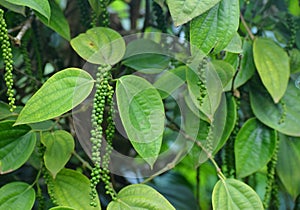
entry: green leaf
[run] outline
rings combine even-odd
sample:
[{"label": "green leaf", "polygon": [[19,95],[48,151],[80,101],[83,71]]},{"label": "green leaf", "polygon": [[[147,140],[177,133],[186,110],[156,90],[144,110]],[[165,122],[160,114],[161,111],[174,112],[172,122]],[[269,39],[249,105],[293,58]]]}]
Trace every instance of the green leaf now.
[{"label": "green leaf", "polygon": [[238,180],[232,179],[228,179],[224,180],[219,180],[215,186],[213,192],[212,199],[213,209],[216,210],[239,210],[243,209],[243,210],[247,209],[256,210],[263,210],[263,206],[259,197],[253,189],[249,186],[242,182]]},{"label": "green leaf", "polygon": [[232,81],[232,79],[235,73],[235,69],[228,63],[222,60],[213,60],[212,63],[222,83],[223,89],[227,86],[230,81]]},{"label": "green leaf", "polygon": [[154,0],[154,2],[155,2],[161,6],[163,9],[165,1],[166,0]]},{"label": "green leaf", "polygon": [[32,209],[35,199],[35,192],[33,188],[29,185],[27,183],[21,182],[13,182],[5,185],[0,188],[0,209],[6,209],[23,210]]},{"label": "green leaf", "polygon": [[76,209],[69,207],[62,206],[58,206],[56,207],[51,208],[48,210],[76,210]]},{"label": "green leaf", "polygon": [[82,174],[73,170],[67,169],[63,169],[57,174],[56,178],[52,180],[53,184],[52,188],[54,197],[59,205],[73,208],[77,210],[97,210],[101,209],[100,202],[97,195],[97,202],[97,207],[90,206],[90,195],[89,197],[90,189],[90,182],[88,178]]},{"label": "green leaf", "polygon": [[228,44],[224,50],[225,51],[235,53],[241,53],[243,52],[242,45],[242,41],[240,35],[236,32],[229,44]]},{"label": "green leaf", "polygon": [[186,66],[181,66],[174,69],[167,71],[166,71],[157,79],[153,85],[156,89],[157,88],[162,98],[163,99],[167,98],[170,95],[177,89],[185,83],[185,78]]},{"label": "green leaf", "polygon": [[57,5],[54,1],[50,1],[51,13],[51,15],[50,20],[49,20],[43,16],[38,13],[36,13],[36,14],[44,25],[48,26],[64,38],[69,41],[70,39],[70,30],[68,22],[63,13],[61,9],[58,4]]},{"label": "green leaf", "polygon": [[33,9],[34,10],[38,12],[42,15],[49,20],[51,15],[51,9],[48,0],[5,0],[8,2],[12,4],[23,6],[26,6]]},{"label": "green leaf", "polygon": [[143,209],[154,209],[175,210],[175,208],[159,193],[154,189],[146,185],[142,184],[134,184],[128,186],[124,188],[119,192],[117,196],[117,200],[115,201],[110,202],[107,208],[108,210],[123,209],[121,210]]},{"label": "green leaf", "polygon": [[5,103],[0,101],[0,120],[2,120],[12,116],[16,114],[11,112],[10,111],[10,107],[9,105]]},{"label": "green leaf", "polygon": [[25,15],[25,7],[23,6],[21,6],[10,3],[6,0],[0,0],[0,5],[12,11],[23,15],[24,17]]},{"label": "green leaf", "polygon": [[34,149],[36,141],[36,136],[34,132],[30,132],[30,127],[26,125],[17,126],[13,126],[14,121],[2,121],[0,124],[0,174],[8,173],[17,169],[23,165],[29,158]]},{"label": "green leaf", "polygon": [[121,60],[125,53],[125,49],[126,49],[124,40],[119,33],[111,29],[107,28],[99,27],[94,28],[90,29],[85,33],[83,33],[72,39],[70,43],[72,47],[76,52],[79,55],[84,59],[91,63],[98,64],[108,64],[113,65],[117,63]]},{"label": "green leaf", "polygon": [[254,42],[253,49],[254,61],[259,74],[262,81],[264,85],[272,97],[275,103],[278,103],[286,91],[289,78],[290,74],[289,62],[289,58],[286,52],[272,40],[263,38],[257,38]]},{"label": "green leaf", "polygon": [[69,68],[58,72],[48,79],[40,89],[30,98],[21,112],[15,124],[15,125],[22,124],[38,122],[44,121],[59,116],[75,107],[79,104],[89,95],[92,90],[94,81],[92,77],[86,72],[80,69],[74,68]]},{"label": "green leaf", "polygon": [[[265,89],[263,89],[262,84],[252,81],[250,89],[250,97],[251,107],[256,117],[262,122],[268,126],[284,134],[294,136],[300,136],[300,132],[299,128],[300,122],[300,106],[294,106],[299,103],[300,99],[299,89],[295,83],[295,81],[291,79],[288,85],[287,90],[281,100],[282,102],[278,104],[274,104],[273,100]],[[279,123],[283,115],[286,111],[286,116],[283,123]],[[283,103],[285,104],[286,110],[282,104]]]},{"label": "green leaf", "polygon": [[295,200],[300,193],[300,171],[298,170],[300,163],[300,138],[296,138],[279,134],[280,141],[279,148],[277,167],[277,172],[280,179],[282,183],[287,191],[293,198]]},{"label": "green leaf", "polygon": [[290,69],[291,73],[295,73],[300,72],[300,50],[299,50],[295,48],[293,49],[289,52],[290,56]]},{"label": "green leaf", "polygon": [[41,141],[46,148],[46,150],[44,154],[44,160],[46,168],[50,171],[53,177],[55,178],[57,173],[63,168],[70,158],[75,146],[74,144],[74,140],[71,134],[63,130],[58,130],[58,131],[43,133],[41,140]]},{"label": "green leaf", "polygon": [[117,103],[123,125],[130,141],[137,152],[144,160],[148,162],[151,167],[152,167],[158,156],[161,147],[165,116],[164,111],[164,107],[160,96],[158,92],[149,82],[142,78],[132,75],[122,77],[117,81],[116,90]]},{"label": "green leaf", "polygon": [[178,26],[188,22],[189,21],[205,12],[211,8],[219,2],[221,1],[219,0],[167,0],[167,4],[174,22],[175,26]]},{"label": "green leaf", "polygon": [[98,0],[88,0],[89,3],[91,7],[95,13],[97,17],[102,13],[102,7],[100,5],[100,1]]},{"label": "green leaf", "polygon": [[239,0],[222,0],[222,1],[213,7],[213,8],[196,18],[191,21],[190,30],[190,38],[192,49],[195,47],[199,49],[206,54],[207,54],[213,50],[215,54],[218,53],[226,48],[236,34],[237,30],[239,26],[239,16],[240,12],[239,7]]},{"label": "green leaf", "polygon": [[241,178],[248,176],[262,168],[269,162],[274,152],[277,136],[275,131],[269,128],[258,122],[255,118],[250,118],[252,119],[247,120],[238,133],[235,142],[234,146],[234,150],[236,166],[236,172],[238,177]]},{"label": "green leaf", "polygon": [[291,14],[292,14],[296,16],[300,16],[300,10],[299,1],[295,0],[289,0],[289,4],[288,8]]},{"label": "green leaf", "polygon": [[202,112],[212,121],[213,116],[217,109],[220,103],[223,90],[222,83],[212,64],[208,62],[207,68],[204,70],[207,83],[206,87],[207,91],[207,93],[204,99],[203,100],[203,104],[200,108],[200,104],[198,99],[200,95],[200,89],[198,85],[197,84],[200,79],[196,72],[190,68],[187,68],[186,72],[186,76],[188,88],[189,93],[194,104],[198,109]]}]

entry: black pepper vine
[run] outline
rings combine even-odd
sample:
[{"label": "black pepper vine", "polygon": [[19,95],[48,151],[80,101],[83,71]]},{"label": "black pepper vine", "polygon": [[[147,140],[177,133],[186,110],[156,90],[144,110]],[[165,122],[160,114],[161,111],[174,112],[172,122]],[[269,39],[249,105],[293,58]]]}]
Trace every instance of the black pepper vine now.
[{"label": "black pepper vine", "polygon": [[205,96],[206,98],[207,93],[206,82],[207,84],[206,76],[207,62],[208,62],[206,57],[204,57],[200,63],[197,70],[198,70],[197,73],[199,80],[197,83],[198,87],[199,87],[199,91],[200,93],[198,98],[196,99],[199,101],[199,105],[202,106],[204,101]]}]

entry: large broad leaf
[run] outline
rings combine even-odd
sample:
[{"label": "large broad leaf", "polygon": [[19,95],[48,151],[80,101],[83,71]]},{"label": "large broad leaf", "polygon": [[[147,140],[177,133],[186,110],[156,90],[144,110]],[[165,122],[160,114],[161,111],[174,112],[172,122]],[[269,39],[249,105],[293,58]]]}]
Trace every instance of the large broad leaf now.
[{"label": "large broad leaf", "polygon": [[238,177],[242,178],[247,176],[257,171],[266,165],[270,160],[274,152],[276,139],[277,137],[275,130],[270,129],[257,121],[255,118],[251,118],[245,123],[238,133],[235,141],[234,150],[236,165],[236,172]]},{"label": "large broad leaf", "polygon": [[188,86],[188,90],[191,98],[195,106],[199,109],[211,120],[218,107],[220,102],[223,89],[222,83],[212,64],[208,63],[206,69],[205,67],[204,73],[206,80],[206,88],[207,92],[205,98],[203,99],[203,103],[201,107],[198,99],[200,96],[200,89],[198,85],[197,84],[200,80],[200,79],[196,71],[192,70],[191,68],[187,68],[186,73],[186,78]]},{"label": "large broad leaf", "polygon": [[238,180],[232,179],[225,179],[227,180],[222,180],[218,181],[214,188],[212,197],[213,203],[213,209],[216,210],[239,210],[243,209],[259,210],[263,210],[263,206],[261,201],[259,197],[253,189],[249,186],[242,182]]},{"label": "large broad leaf", "polygon": [[32,209],[35,199],[35,192],[33,188],[29,185],[27,183],[21,182],[12,182],[1,187],[0,190],[0,209],[3,209],[26,210]]},{"label": "large broad leaf", "polygon": [[7,8],[8,9],[14,12],[19,13],[25,16],[25,7],[23,6],[21,6],[10,3],[6,0],[0,0],[0,5]]},{"label": "large broad leaf", "polygon": [[42,15],[49,20],[51,15],[51,9],[48,0],[5,0],[8,2],[12,4],[23,6],[25,6],[29,7],[38,12]]},{"label": "large broad leaf", "polygon": [[112,65],[117,63],[121,60],[125,53],[125,49],[126,49],[124,40],[119,33],[111,29],[107,28],[99,27],[94,28],[90,29],[85,33],[83,33],[72,39],[70,43],[72,47],[77,53],[79,55],[84,59],[91,63],[98,64],[108,64]]},{"label": "large broad leaf", "polygon": [[279,136],[280,140],[278,157],[277,170],[278,175],[281,181],[289,194],[292,195],[292,196],[295,201],[296,197],[300,194],[300,172],[299,168],[300,162],[300,138],[295,138],[287,136],[280,134]]},{"label": "large broad leaf", "polygon": [[275,103],[278,103],[284,94],[287,88],[290,72],[289,62],[289,58],[286,52],[272,40],[263,38],[257,38],[254,42],[253,49],[254,61],[259,74],[262,81],[264,85],[272,97]]},{"label": "large broad leaf", "polygon": [[140,184],[133,184],[135,185],[130,185],[124,188],[119,192],[117,196],[117,200],[115,201],[110,202],[107,208],[108,210],[123,209],[121,210],[143,209],[158,209],[171,210],[175,210],[175,208],[160,194],[157,191],[150,187],[146,185]]},{"label": "large broad leaf", "polygon": [[0,174],[8,173],[17,169],[25,163],[29,158],[34,149],[36,141],[36,136],[34,132],[30,132],[30,127],[26,125],[17,126],[13,126],[14,121],[4,121],[0,123]]},{"label": "large broad leaf", "polygon": [[49,132],[43,134],[41,140],[41,141],[46,148],[46,150],[44,154],[44,160],[46,168],[50,171],[54,178],[55,178],[57,173],[63,168],[70,158],[71,154],[74,149],[74,140],[71,134],[63,130],[59,130],[51,133]]},{"label": "large broad leaf", "polygon": [[239,25],[239,16],[240,12],[239,7],[239,0],[223,0],[211,9],[198,17],[191,21],[190,40],[191,38],[192,50],[194,46],[207,54],[213,50],[216,54],[222,50],[229,44],[236,33]]},{"label": "large broad leaf", "polygon": [[97,195],[97,207],[90,206],[90,195],[89,197],[90,189],[90,182],[87,177],[80,173],[73,170],[67,169],[63,169],[57,174],[56,178],[52,180],[53,184],[52,188],[54,197],[59,205],[73,208],[79,210],[97,210],[101,209],[100,202]]},{"label": "large broad leaf", "polygon": [[[251,83],[250,94],[250,100],[252,109],[256,117],[262,122],[268,126],[278,131],[287,135],[296,136],[300,136],[300,131],[299,127],[300,123],[300,107],[295,104],[299,104],[300,98],[300,93],[299,95],[300,90],[294,80],[290,80],[288,87],[286,92],[281,100],[285,104],[286,110],[281,104],[275,104],[270,96],[267,91],[263,89],[262,84],[254,81]],[[283,122],[280,122],[284,112],[287,112]]]},{"label": "large broad leaf", "polygon": [[170,95],[177,89],[185,83],[185,78],[187,66],[181,66],[174,69],[167,71],[166,71],[162,74],[160,76],[155,82],[153,85],[157,88],[162,98],[163,99],[167,98]]},{"label": "large broad leaf", "polygon": [[30,98],[21,112],[16,122],[16,125],[21,124],[39,122],[54,118],[70,110],[76,106],[80,103],[89,95],[92,90],[94,81],[92,77],[86,72],[80,69],[74,68],[69,68],[64,70],[60,71],[49,78],[39,90]]},{"label": "large broad leaf", "polygon": [[163,104],[160,96],[158,92],[149,82],[142,78],[132,75],[120,77],[117,83],[116,88],[117,103],[123,125],[130,141],[139,155],[148,162],[151,167],[156,160],[161,148],[162,138],[164,127],[164,123],[165,117]]},{"label": "large broad leaf", "polygon": [[167,4],[169,8],[172,17],[175,25],[178,26],[188,22],[189,21],[205,12],[211,8],[219,2],[221,1],[219,0],[167,0]]},{"label": "large broad leaf", "polygon": [[59,206],[51,208],[48,210],[76,210],[74,208],[62,206]]},{"label": "large broad leaf", "polygon": [[38,13],[36,13],[36,14],[42,22],[44,24],[52,29],[64,38],[69,41],[70,39],[70,30],[68,22],[59,6],[54,2],[56,1],[50,1],[51,11],[51,15],[50,20],[49,20],[43,16]]}]

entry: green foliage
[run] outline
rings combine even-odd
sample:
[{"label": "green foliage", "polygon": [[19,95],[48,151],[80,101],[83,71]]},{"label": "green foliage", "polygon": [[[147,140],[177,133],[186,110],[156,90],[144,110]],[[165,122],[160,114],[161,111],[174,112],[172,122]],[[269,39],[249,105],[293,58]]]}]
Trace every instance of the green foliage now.
[{"label": "green foliage", "polygon": [[0,209],[85,209],[229,209],[298,209],[300,197],[299,151],[300,99],[300,22],[298,1],[200,0],[164,0],[142,1],[104,0],[75,1],[43,0],[0,0],[0,40],[1,44],[0,75]]}]

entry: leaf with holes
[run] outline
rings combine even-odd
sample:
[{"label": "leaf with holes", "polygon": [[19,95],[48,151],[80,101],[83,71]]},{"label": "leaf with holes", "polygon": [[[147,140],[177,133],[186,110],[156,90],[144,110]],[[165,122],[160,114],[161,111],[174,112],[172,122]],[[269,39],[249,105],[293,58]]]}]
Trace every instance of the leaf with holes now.
[{"label": "leaf with holes", "polygon": [[35,133],[31,132],[30,126],[25,125],[17,126],[13,126],[14,121],[2,121],[0,124],[0,174],[8,173],[17,169],[23,165],[29,158],[34,149],[36,141],[36,137]]},{"label": "leaf with holes", "polygon": [[139,155],[152,167],[157,158],[160,151],[162,141],[162,137],[164,129],[164,119],[165,121],[164,107],[160,96],[157,90],[149,82],[142,78],[132,75],[120,77],[117,83],[116,88],[117,103],[123,125],[130,141]]},{"label": "leaf with holes", "polygon": [[248,209],[263,210],[263,206],[261,201],[259,197],[256,193],[251,187],[240,181],[235,179],[227,179],[225,180],[219,180],[215,186],[213,190],[212,200],[213,208],[215,210],[235,210]]},{"label": "leaf with holes", "polygon": [[279,46],[273,41],[269,39],[263,38],[258,38],[254,40],[253,51],[255,65],[257,69],[261,79],[264,85],[272,97],[275,103],[278,103],[286,91],[289,79],[290,73],[289,58],[287,54],[284,49]]},{"label": "leaf with holes", "polygon": [[175,210],[175,208],[159,193],[154,189],[149,186],[142,184],[134,184],[128,186],[124,188],[119,192],[117,196],[117,200],[115,201],[110,202],[107,208],[108,210],[123,209],[121,210],[143,209],[158,209],[171,210]]},{"label": "leaf with holes", "polygon": [[39,122],[54,118],[70,110],[82,102],[89,95],[92,90],[94,82],[93,78],[87,72],[80,69],[74,68],[69,68],[58,72],[47,80],[44,84],[28,101],[16,121],[15,125]]},{"label": "leaf with holes", "polygon": [[58,130],[58,131],[43,133],[41,140],[42,144],[46,147],[46,150],[44,154],[44,160],[46,168],[50,171],[54,178],[55,178],[57,173],[63,168],[70,158],[75,146],[74,144],[74,140],[71,134],[63,130]]}]

